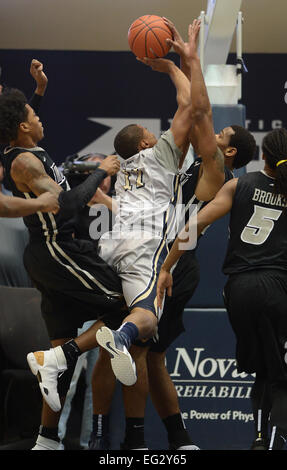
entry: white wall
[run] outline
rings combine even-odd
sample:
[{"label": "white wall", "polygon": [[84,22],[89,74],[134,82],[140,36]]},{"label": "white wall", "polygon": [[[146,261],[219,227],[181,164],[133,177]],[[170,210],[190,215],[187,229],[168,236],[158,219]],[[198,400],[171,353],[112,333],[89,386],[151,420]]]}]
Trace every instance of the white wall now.
[{"label": "white wall", "polygon": [[[206,10],[207,0],[60,0],[0,0],[0,49],[33,49],[68,50],[128,50],[127,33],[129,26],[136,18],[145,14],[154,14],[168,17],[173,20],[184,36],[188,23],[198,16],[201,10]],[[245,20],[244,25],[243,52],[270,53],[287,53],[287,45],[286,21],[287,13],[287,0],[242,0],[242,9]]]}]

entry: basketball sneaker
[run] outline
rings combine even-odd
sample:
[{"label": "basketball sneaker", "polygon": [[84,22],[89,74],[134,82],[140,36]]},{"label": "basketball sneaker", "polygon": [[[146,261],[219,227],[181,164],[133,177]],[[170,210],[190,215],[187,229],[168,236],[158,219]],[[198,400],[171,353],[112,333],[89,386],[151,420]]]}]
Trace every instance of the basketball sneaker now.
[{"label": "basketball sneaker", "polygon": [[266,439],[260,438],[256,438],[253,442],[251,446],[250,450],[268,450],[268,443]]},{"label": "basketball sneaker", "polygon": [[53,411],[60,411],[61,407],[60,398],[57,389],[57,385],[58,375],[64,372],[67,368],[67,364],[65,356],[61,346],[44,351],[31,352],[27,356],[27,361],[32,372],[37,377],[42,395],[44,399]]},{"label": "basketball sneaker", "polygon": [[177,443],[178,444],[174,444],[170,443],[169,450],[200,450],[200,448],[196,445],[191,442],[189,443],[188,443],[180,445]]},{"label": "basketball sneaker", "polygon": [[175,450],[199,450],[201,449],[197,446],[193,444],[188,444],[190,445],[184,445],[176,448]]},{"label": "basketball sneaker", "polygon": [[123,384],[129,386],[134,385],[137,379],[136,370],[135,364],[131,356],[128,351],[127,342],[124,335],[119,331],[115,331],[110,329],[106,327],[102,327],[97,331],[96,336],[98,344],[108,351],[111,357],[111,363],[112,369],[117,379]]},{"label": "basketball sneaker", "polygon": [[56,441],[52,439],[49,439],[40,435],[38,435],[38,437],[34,447],[30,450],[64,450],[64,445],[60,442]]}]

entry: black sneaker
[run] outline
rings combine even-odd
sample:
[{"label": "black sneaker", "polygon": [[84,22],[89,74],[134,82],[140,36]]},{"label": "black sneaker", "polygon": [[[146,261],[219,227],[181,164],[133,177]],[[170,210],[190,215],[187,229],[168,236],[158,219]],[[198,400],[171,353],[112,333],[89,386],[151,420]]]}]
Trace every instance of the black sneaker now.
[{"label": "black sneaker", "polygon": [[91,434],[89,443],[89,447],[88,450],[109,450],[110,446],[109,438],[105,437],[99,437],[93,434]]},{"label": "black sneaker", "polygon": [[254,440],[251,446],[250,450],[268,450],[268,443],[266,439],[260,438],[258,438]]}]

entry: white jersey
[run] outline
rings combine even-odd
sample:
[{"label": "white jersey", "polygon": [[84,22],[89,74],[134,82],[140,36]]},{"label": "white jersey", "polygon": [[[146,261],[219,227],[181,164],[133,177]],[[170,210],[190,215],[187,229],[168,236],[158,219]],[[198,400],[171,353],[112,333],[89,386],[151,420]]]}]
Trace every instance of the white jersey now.
[{"label": "white jersey", "polygon": [[[169,130],[162,135],[154,147],[142,151],[123,162],[115,185],[118,210],[113,228],[113,232],[125,233],[118,238],[126,238],[126,232],[142,232],[147,236],[160,237],[165,236],[172,231],[175,221],[174,213],[171,218],[171,213],[175,204],[181,202],[181,190],[179,182],[179,173],[178,166],[182,153],[175,145],[172,132]],[[169,226],[166,225],[169,219]]]},{"label": "white jersey", "polygon": [[168,252],[167,247],[169,239],[174,239],[174,231],[176,226],[175,207],[181,200],[181,193],[180,176],[178,168],[182,153],[175,145],[172,132],[170,130],[162,135],[154,147],[140,152],[123,162],[115,185],[118,209],[112,231],[104,234],[101,238],[99,244],[99,254],[106,262],[114,267],[121,278],[123,291],[126,302],[131,309],[136,306],[149,310],[160,316],[156,304],[156,282],[162,264]]}]

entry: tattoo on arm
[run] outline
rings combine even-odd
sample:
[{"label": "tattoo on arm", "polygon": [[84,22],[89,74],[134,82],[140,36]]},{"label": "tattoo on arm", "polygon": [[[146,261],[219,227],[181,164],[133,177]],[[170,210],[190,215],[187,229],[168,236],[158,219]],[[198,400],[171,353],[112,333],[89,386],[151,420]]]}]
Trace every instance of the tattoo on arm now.
[{"label": "tattoo on arm", "polygon": [[212,158],[215,160],[217,168],[219,171],[224,172],[224,157],[222,152],[217,148],[215,153],[214,154]]},{"label": "tattoo on arm", "polygon": [[54,194],[59,194],[63,189],[47,174],[41,161],[30,152],[26,152],[19,155],[13,162],[11,168],[11,176],[19,190],[23,192],[33,192],[37,196],[48,191]]}]

